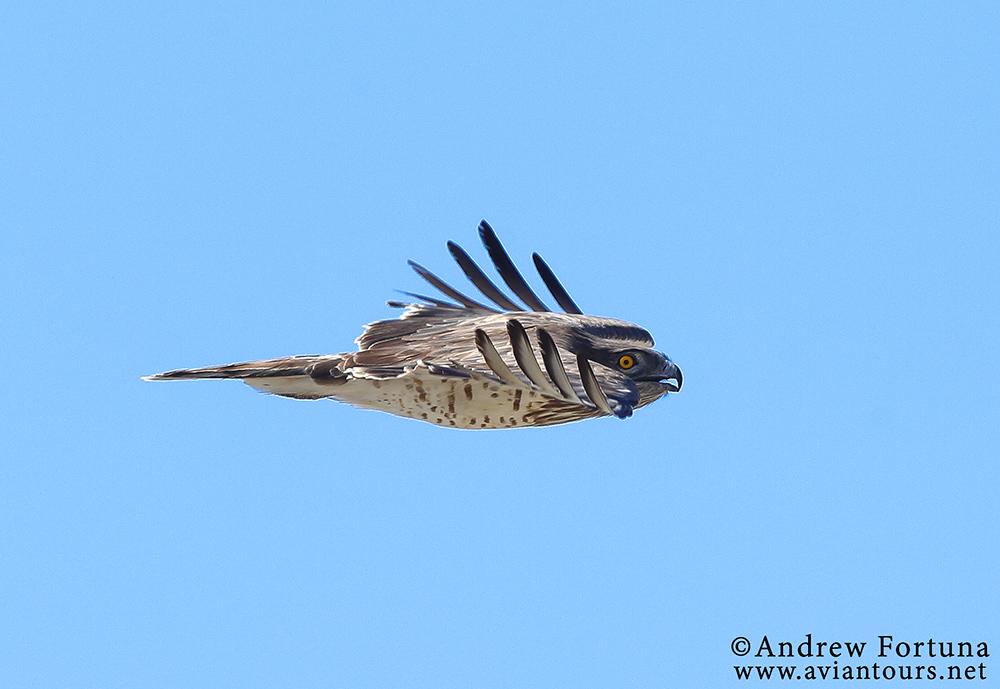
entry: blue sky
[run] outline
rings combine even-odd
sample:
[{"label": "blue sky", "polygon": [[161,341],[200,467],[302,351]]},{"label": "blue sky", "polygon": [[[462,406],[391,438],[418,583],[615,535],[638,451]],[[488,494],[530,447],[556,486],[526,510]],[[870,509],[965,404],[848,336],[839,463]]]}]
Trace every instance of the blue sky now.
[{"label": "blue sky", "polygon": [[[0,303],[6,359],[0,492],[0,685],[12,687],[632,687],[733,685],[732,637],[972,639],[999,643],[997,466],[1000,365],[997,358],[1000,179],[999,12],[990,3],[648,3],[618,7],[520,4],[347,5],[27,4],[0,11],[0,208]],[[393,290],[423,287],[404,263],[409,257],[456,279],[444,242],[453,238],[482,259],[474,227],[485,216],[521,264],[537,249],[587,311],[640,322],[685,370],[685,391],[621,421],[612,419],[524,432],[456,432],[330,403],[305,403],[264,396],[236,383],[147,384],[138,376],[165,369],[291,354],[348,351],[362,323],[391,316]]]}]

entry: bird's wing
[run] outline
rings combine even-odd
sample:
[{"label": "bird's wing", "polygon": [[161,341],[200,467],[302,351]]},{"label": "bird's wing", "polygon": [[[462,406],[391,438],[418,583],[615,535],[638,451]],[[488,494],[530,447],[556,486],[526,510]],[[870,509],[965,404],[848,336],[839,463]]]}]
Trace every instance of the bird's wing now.
[{"label": "bird's wing", "polygon": [[[447,248],[465,275],[480,292],[498,308],[486,305],[462,293],[416,262],[410,260],[409,265],[430,284],[454,301],[450,302],[407,293],[434,307],[475,312],[481,314],[502,311],[518,312],[527,310],[499,289],[461,246],[449,240]],[[531,311],[546,312],[551,311],[533,291],[513,262],[490,225],[484,219],[479,226],[480,237],[494,265],[505,284]],[[565,312],[575,314],[583,313],[543,259],[536,252],[532,258],[537,271],[556,301]]]},{"label": "bird's wing", "polygon": [[443,374],[483,376],[544,395],[550,400],[584,409],[591,415],[615,415],[623,418],[630,416],[639,399],[638,389],[633,381],[620,373],[575,354],[566,346],[565,339],[552,336],[545,326],[564,327],[557,320],[569,317],[550,314],[543,319],[530,314],[522,314],[527,327],[517,318],[500,314],[479,318],[448,318],[440,314],[430,315],[436,307],[427,307],[427,316],[403,318],[371,324],[358,341],[362,350],[346,356],[345,367],[384,369],[421,361],[440,369]]},{"label": "bird's wing", "polygon": [[638,389],[630,379],[598,364],[600,374],[596,373],[591,362],[584,357],[561,353],[551,336],[544,329],[536,328],[538,350],[541,355],[541,365],[526,330],[518,320],[512,319],[507,322],[508,343],[516,366],[511,366],[500,352],[487,332],[481,328],[475,331],[476,346],[487,368],[486,375],[491,375],[506,385],[517,386],[533,391],[552,401],[552,411],[574,410],[589,416],[614,415],[624,419],[630,416],[639,399]]},{"label": "bird's wing", "polygon": [[[448,250],[463,272],[473,284],[495,307],[480,302],[461,292],[421,265],[411,260],[409,264],[420,276],[452,301],[410,292],[401,292],[417,302],[389,301],[389,306],[407,309],[398,319],[378,321],[366,325],[364,331],[356,340],[359,350],[364,351],[381,344],[412,337],[421,331],[435,330],[436,326],[459,322],[463,319],[483,317],[501,313],[524,312],[525,308],[498,288],[461,246],[449,240]],[[550,311],[532,290],[515,266],[490,225],[484,219],[479,226],[480,237],[503,282],[534,311],[546,312]],[[532,257],[537,270],[558,304],[569,314],[581,315],[582,312],[544,260],[536,253]]]}]

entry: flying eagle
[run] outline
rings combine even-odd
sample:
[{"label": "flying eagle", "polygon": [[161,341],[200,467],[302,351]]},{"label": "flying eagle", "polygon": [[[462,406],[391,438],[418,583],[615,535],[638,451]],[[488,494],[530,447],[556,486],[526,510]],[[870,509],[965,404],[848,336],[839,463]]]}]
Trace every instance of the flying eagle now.
[{"label": "flying eagle", "polygon": [[628,322],[584,314],[540,256],[533,254],[535,268],[564,313],[552,312],[527,284],[486,220],[479,223],[479,235],[502,280],[530,311],[501,291],[459,245],[448,241],[448,250],[470,281],[495,307],[469,298],[414,261],[408,263],[424,279],[452,301],[410,293],[415,302],[389,301],[390,306],[404,309],[399,318],[369,323],[356,341],[358,352],[295,356],[201,368],[174,370],[145,377],[147,381],[236,378],[263,392],[298,399],[331,399],[447,427],[467,429],[492,429],[551,425],[610,415],[621,418],[671,392],[679,392],[683,382],[681,369],[666,355],[653,349],[654,342],[647,330]]}]

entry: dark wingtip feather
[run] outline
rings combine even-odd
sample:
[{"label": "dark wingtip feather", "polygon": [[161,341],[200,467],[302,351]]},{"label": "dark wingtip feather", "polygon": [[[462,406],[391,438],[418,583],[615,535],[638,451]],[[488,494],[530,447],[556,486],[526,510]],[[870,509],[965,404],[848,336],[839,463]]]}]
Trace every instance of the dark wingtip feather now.
[{"label": "dark wingtip feather", "polygon": [[503,382],[517,386],[523,385],[516,377],[504,361],[496,349],[492,341],[484,330],[476,328],[475,333],[475,341],[478,349],[483,356],[485,361],[490,368]]},{"label": "dark wingtip feather", "polygon": [[537,327],[537,337],[542,350],[544,364],[549,377],[556,385],[565,398],[577,403],[582,402],[572,387],[557,348],[551,335],[545,330]]},{"label": "dark wingtip feather", "polygon": [[594,373],[589,361],[582,355],[578,355],[577,360],[582,382],[587,395],[598,409],[605,414],[610,415],[614,413],[610,406],[608,399],[600,385]]},{"label": "dark wingtip feather", "polygon": [[532,309],[536,311],[550,311],[532,290],[516,267],[499,240],[495,232],[486,220],[482,220],[479,226],[480,237],[494,264],[504,281],[513,292]]},{"label": "dark wingtip feather", "polygon": [[533,253],[532,257],[536,268],[549,290],[558,303],[567,313],[576,314],[582,314],[583,312],[569,295],[554,273],[551,269],[538,253]]},{"label": "dark wingtip feather", "polygon": [[512,319],[507,322],[508,334],[516,361],[522,372],[538,387],[547,394],[558,395],[559,391],[547,380],[538,363],[533,351],[526,331],[522,324],[516,319]]},{"label": "dark wingtip feather", "polygon": [[408,260],[408,265],[421,277],[444,294],[455,300],[467,308],[482,309],[488,311],[496,311],[480,303],[463,294],[446,283],[426,268],[412,260]]},{"label": "dark wingtip feather", "polygon": [[[404,290],[395,289],[395,291],[406,296],[411,297],[425,303],[441,307],[458,309],[463,308],[458,304],[457,304],[425,295]],[[401,303],[394,300],[395,301],[390,303]],[[403,303],[404,307],[407,304]]]},{"label": "dark wingtip feather", "polygon": [[447,246],[452,256],[468,278],[480,291],[486,297],[503,309],[514,311],[522,311],[522,307],[511,300],[496,287],[494,283],[490,280],[462,247],[453,241],[448,241]]}]

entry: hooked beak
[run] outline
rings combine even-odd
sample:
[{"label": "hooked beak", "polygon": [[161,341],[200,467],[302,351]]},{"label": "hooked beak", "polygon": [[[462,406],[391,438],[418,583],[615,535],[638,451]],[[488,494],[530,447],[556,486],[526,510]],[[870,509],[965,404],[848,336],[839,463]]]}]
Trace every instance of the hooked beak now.
[{"label": "hooked beak", "polygon": [[662,371],[656,375],[643,378],[643,380],[656,382],[664,386],[668,392],[676,393],[680,391],[683,385],[683,375],[681,369],[675,364],[669,360],[664,363]]},{"label": "hooked beak", "polygon": [[675,364],[671,362],[668,367],[670,371],[665,371],[664,378],[661,379],[661,383],[667,387],[669,392],[673,392],[676,393],[680,391],[683,385],[683,375],[681,369]]}]

